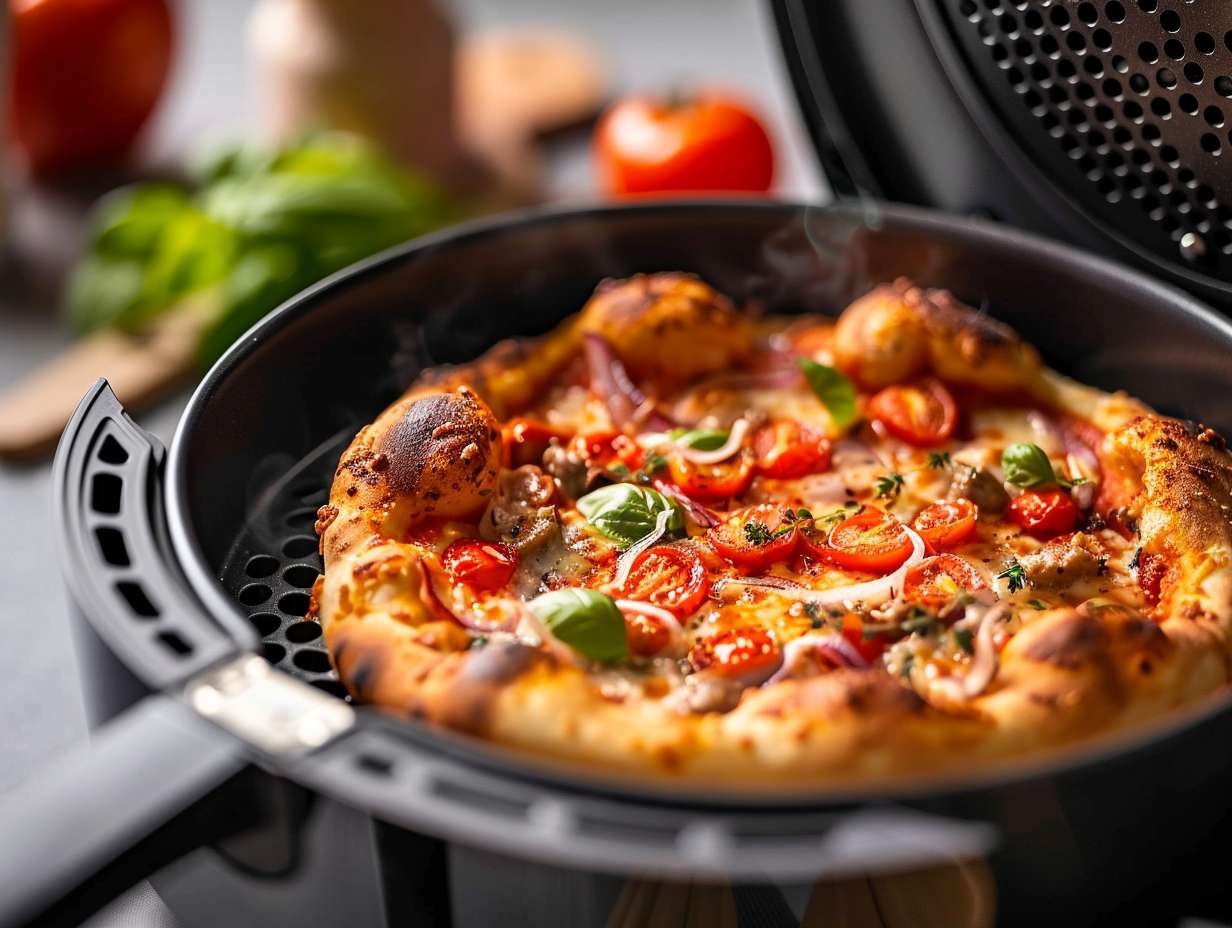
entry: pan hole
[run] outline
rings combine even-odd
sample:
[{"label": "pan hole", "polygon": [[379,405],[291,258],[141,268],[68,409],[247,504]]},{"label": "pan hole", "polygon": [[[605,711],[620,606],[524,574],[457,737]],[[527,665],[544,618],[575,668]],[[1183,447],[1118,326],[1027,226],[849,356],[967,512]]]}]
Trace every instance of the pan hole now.
[{"label": "pan hole", "polygon": [[388,758],[383,756],[362,752],[356,758],[356,765],[365,772],[378,776],[387,777],[392,773],[394,762]]},{"label": "pan hole", "polygon": [[308,565],[295,565],[287,569],[282,575],[284,580],[293,586],[305,589],[311,588],[319,575],[318,571]]},{"label": "pan hole", "polygon": [[1178,107],[1184,112],[1189,115],[1196,115],[1199,110],[1199,104],[1195,96],[1186,92],[1178,98]]},{"label": "pan hole", "polygon": [[1023,18],[1024,26],[1031,31],[1038,33],[1043,27],[1043,18],[1037,9],[1029,9],[1024,14]]},{"label": "pan hole", "polygon": [[106,473],[96,473],[92,479],[91,502],[92,507],[97,513],[112,515],[119,513],[120,509],[123,481],[117,475]]},{"label": "pan hole", "polygon": [[245,571],[248,576],[254,578],[263,578],[271,576],[278,569],[278,561],[274,557],[267,555],[257,555],[249,559],[245,567]]},{"label": "pan hole", "polygon": [[318,541],[315,537],[307,536],[297,536],[285,541],[282,550],[287,557],[297,558],[304,557],[317,552],[318,548]]},{"label": "pan hole", "polygon": [[270,587],[261,583],[253,583],[242,587],[238,594],[238,599],[242,604],[250,606],[257,605],[264,602],[270,598],[272,591]]},{"label": "pan hole", "polygon": [[1164,44],[1164,51],[1171,59],[1179,61],[1185,57],[1185,49],[1183,45],[1179,40],[1173,38],[1167,40]]},{"label": "pan hole", "polygon": [[103,558],[110,565],[120,567],[129,566],[130,560],[122,533],[117,529],[106,527],[100,527],[95,529],[96,538]]},{"label": "pan hole", "polygon": [[1209,55],[1214,53],[1216,46],[1215,39],[1211,34],[1204,31],[1199,31],[1194,38],[1194,44],[1196,49],[1202,54]]},{"label": "pan hole", "polygon": [[[1148,124],[1142,127],[1142,137],[1153,145],[1158,145],[1161,138],[1161,130],[1156,126],[1152,124]],[[1146,164],[1150,159],[1150,155],[1146,152],[1141,152],[1141,156],[1136,152],[1134,159],[1137,164]]]},{"label": "pan hole", "polygon": [[1086,47],[1086,42],[1084,36],[1079,32],[1072,32],[1067,35],[1066,43],[1071,50],[1080,53],[1084,52]]},{"label": "pan hole", "polygon": [[1145,76],[1141,74],[1135,73],[1129,79],[1129,84],[1132,90],[1141,95],[1146,95],[1149,91],[1149,82]]},{"label": "pan hole", "polygon": [[307,593],[295,591],[284,594],[278,601],[278,607],[280,611],[289,616],[302,618],[307,612],[311,601]]},{"label": "pan hole", "polygon": [[128,460],[129,454],[112,435],[107,435],[100,447],[98,455],[99,459],[106,463],[116,465],[122,465]]},{"label": "pan hole", "polygon": [[1169,119],[1171,116],[1171,107],[1167,100],[1160,97],[1157,97],[1151,100],[1150,107],[1153,113],[1163,119]]},{"label": "pan hole", "polygon": [[289,527],[297,529],[305,529],[310,528],[315,524],[317,517],[317,512],[313,509],[309,508],[307,509],[302,509],[291,512],[286,518],[286,523]]},{"label": "pan hole", "polygon": [[1129,71],[1129,61],[1123,56],[1119,55],[1115,55],[1112,59],[1113,68],[1119,73],[1124,74]]},{"label": "pan hole", "polygon": [[1198,63],[1191,61],[1185,65],[1183,70],[1186,77],[1189,82],[1196,85],[1201,84],[1204,79],[1204,71]]},{"label": "pan hole", "polygon": [[158,610],[148,597],[142,587],[136,581],[121,581],[116,584],[116,589],[134,613],[144,618],[156,618],[159,614]]},{"label": "pan hole", "polygon": [[1110,0],[1105,4],[1104,11],[1108,19],[1114,23],[1120,23],[1124,21],[1126,17],[1126,10],[1120,0]]},{"label": "pan hole", "polygon": [[1215,106],[1209,106],[1204,109],[1203,114],[1205,121],[1210,125],[1214,127],[1221,127],[1224,123],[1224,116],[1221,109]]},{"label": "pan hole", "polygon": [[1094,5],[1089,2],[1084,2],[1079,5],[1077,14],[1079,19],[1085,24],[1089,26],[1094,24],[1098,18],[1098,13]]},{"label": "pan hole", "polygon": [[1100,50],[1106,52],[1110,50],[1112,46],[1112,41],[1111,34],[1105,29],[1100,28],[1095,30],[1092,34],[1091,40],[1093,45]]},{"label": "pan hole", "polygon": [[[1178,80],[1174,72],[1170,69],[1165,67],[1158,70],[1156,76],[1157,81],[1161,87],[1171,90],[1177,86]],[[1137,92],[1141,93],[1146,93],[1149,86],[1145,79],[1142,82],[1142,89]]]},{"label": "pan hole", "polygon": [[1153,13],[1157,8],[1157,0],[1137,0],[1137,5],[1144,13]]},{"label": "pan hole", "polygon": [[1173,10],[1165,10],[1160,17],[1160,24],[1164,30],[1170,33],[1180,32],[1181,24],[1180,16]]},{"label": "pan hole", "polygon": [[281,621],[280,617],[272,613],[264,612],[249,615],[249,621],[260,636],[265,637],[276,632],[281,625]]},{"label": "pan hole", "polygon": [[1173,146],[1165,145],[1160,150],[1160,157],[1164,162],[1170,166],[1175,167],[1179,164],[1179,153]]},{"label": "pan hole", "polygon": [[311,621],[300,621],[289,626],[286,631],[286,638],[294,644],[304,644],[320,638],[322,631],[318,623]]},{"label": "pan hole", "polygon": [[264,642],[260,649],[261,656],[268,662],[273,665],[277,664],[285,658],[286,654],[286,649],[282,646],[273,642]]},{"label": "pan hole", "polygon": [[1141,60],[1149,64],[1153,64],[1159,60],[1159,52],[1157,46],[1148,41],[1143,41],[1138,47],[1138,54]]},{"label": "pan hole", "polygon": [[511,817],[524,817],[530,804],[505,792],[498,793],[486,790],[479,790],[454,780],[437,779],[433,778],[431,782],[433,792],[438,796],[467,808],[484,810]]},{"label": "pan hole", "polygon": [[327,672],[332,668],[327,654],[323,651],[311,650],[301,650],[294,655],[293,660],[295,666],[307,672],[322,673]]},{"label": "pan hole", "polygon": [[1200,139],[1200,144],[1204,151],[1213,155],[1218,155],[1221,151],[1221,143],[1218,137],[1212,133],[1204,133]]},{"label": "pan hole", "polygon": [[169,630],[158,634],[158,639],[168,648],[179,656],[185,656],[192,653],[193,649],[192,644],[184,639],[179,633]]},{"label": "pan hole", "polygon": [[1070,19],[1068,12],[1064,7],[1058,5],[1051,8],[1049,16],[1054,25],[1063,28],[1069,27]]},{"label": "pan hole", "polygon": [[960,13],[964,16],[969,17],[978,16],[978,9],[973,0],[962,0],[959,7]]},{"label": "pan hole", "polygon": [[1232,79],[1224,75],[1220,75],[1214,79],[1213,85],[1216,92],[1225,97],[1232,98]]},{"label": "pan hole", "polygon": [[309,681],[311,685],[333,696],[344,700],[350,697],[344,685],[337,680],[325,679]]}]

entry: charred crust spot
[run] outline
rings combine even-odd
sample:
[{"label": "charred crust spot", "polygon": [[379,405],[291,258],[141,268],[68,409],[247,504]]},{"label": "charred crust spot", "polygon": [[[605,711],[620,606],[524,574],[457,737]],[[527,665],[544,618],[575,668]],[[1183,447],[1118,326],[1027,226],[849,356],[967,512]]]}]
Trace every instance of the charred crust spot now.
[{"label": "charred crust spot", "polygon": [[1227,451],[1227,445],[1224,437],[1214,430],[1208,427],[1198,426],[1200,430],[1196,436],[1196,440],[1213,448],[1219,451]]},{"label": "charred crust spot", "polygon": [[1032,640],[1024,652],[1030,660],[1052,664],[1068,669],[1073,669],[1095,657],[1102,649],[1105,637],[1103,628],[1098,621],[1084,614],[1074,611],[1053,621]]},{"label": "charred crust spot", "polygon": [[371,465],[372,472],[378,473],[382,473],[388,469],[389,465],[389,458],[384,454],[378,453],[372,456]]},{"label": "charred crust spot", "polygon": [[[484,470],[492,441],[489,421],[484,409],[471,393],[467,391],[424,396],[410,404],[403,415],[379,440],[378,454],[386,459],[387,483],[397,494],[417,493],[424,472],[443,473],[460,461],[468,468],[468,480],[477,481]],[[474,445],[469,461],[461,458],[463,449]]]},{"label": "charred crust spot", "polygon": [[539,653],[535,648],[516,642],[492,642],[482,649],[471,654],[466,663],[462,676],[463,680],[479,683],[504,684],[509,683],[528,670],[538,659]]},{"label": "charred crust spot", "polygon": [[[366,699],[378,670],[377,663],[373,657],[365,655],[357,659],[351,666],[347,681],[352,692],[358,699]],[[341,665],[341,656],[336,648],[334,656],[336,665]]]}]

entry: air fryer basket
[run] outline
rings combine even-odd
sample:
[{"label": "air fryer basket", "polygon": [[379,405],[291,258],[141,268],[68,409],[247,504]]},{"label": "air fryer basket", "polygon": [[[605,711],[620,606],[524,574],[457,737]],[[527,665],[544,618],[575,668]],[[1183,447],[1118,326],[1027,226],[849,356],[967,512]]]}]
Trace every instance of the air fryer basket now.
[{"label": "air fryer basket", "polygon": [[[343,444],[428,364],[469,359],[501,337],[541,333],[580,306],[601,277],[667,269],[693,271],[738,299],[775,311],[836,311],[873,283],[906,273],[924,284],[946,286],[1016,326],[1057,367],[1093,384],[1129,389],[1162,408],[1232,430],[1232,328],[1182,294],[1111,265],[995,225],[871,203],[858,209],[722,202],[649,205],[507,216],[408,244],[326,281],[291,301],[241,339],[206,377],[188,406],[167,461],[100,387],[86,400],[58,455],[67,579],[95,634],[150,696],[137,714],[187,734],[171,749],[153,735],[144,753],[185,760],[201,775],[176,778],[155,804],[141,777],[117,769],[141,751],[135,734],[99,742],[115,775],[90,770],[92,815],[140,807],[145,822],[249,785],[249,770],[268,771],[380,820],[480,851],[582,871],[684,878],[791,881],[982,854],[992,825],[1000,846],[992,860],[1009,914],[1023,924],[1061,907],[1075,923],[1143,891],[1161,874],[1159,855],[1177,855],[1227,817],[1232,715],[1215,704],[1105,744],[966,777],[888,788],[808,788],[756,796],[618,779],[542,763],[343,703],[312,628],[300,620],[316,561],[308,526]],[[0,885],[26,889],[0,902],[0,914],[36,911],[60,890],[88,885],[86,858],[102,862],[150,833],[127,822],[96,836],[58,814],[71,776],[34,785],[0,820],[7,833],[39,835],[22,859],[0,859]],[[58,847],[81,846],[73,877],[62,877]],[[257,647],[277,664],[274,672],[244,654]],[[140,732],[131,712],[115,725]]]}]

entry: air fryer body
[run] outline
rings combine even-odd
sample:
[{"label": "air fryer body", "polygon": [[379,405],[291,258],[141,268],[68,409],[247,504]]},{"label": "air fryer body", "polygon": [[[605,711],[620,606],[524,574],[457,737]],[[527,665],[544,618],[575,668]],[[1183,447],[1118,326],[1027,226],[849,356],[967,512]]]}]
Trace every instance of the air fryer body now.
[{"label": "air fryer body", "polygon": [[[1016,326],[1060,369],[1099,386],[1127,388],[1169,412],[1184,413],[1232,430],[1232,331],[1176,292],[998,226],[874,204],[837,210],[748,202],[653,205],[516,216],[410,244],[311,289],[254,329],[208,374],[186,411],[157,488],[167,510],[169,568],[210,616],[254,630],[278,668],[330,693],[337,687],[320,665],[321,642],[296,632],[300,582],[280,579],[312,560],[299,546],[287,555],[286,541],[303,536],[304,499],[324,492],[340,445],[427,365],[468,360],[501,338],[540,333],[579,308],[600,279],[666,269],[695,272],[738,300],[769,311],[834,313],[873,283],[907,273],[923,284],[944,285]],[[427,809],[399,802],[399,768],[364,762],[330,766],[329,750],[306,756],[261,800],[267,814],[250,831],[188,856],[156,876],[155,885],[184,923],[259,922],[456,925],[601,925],[633,881],[658,874],[592,850],[624,827],[609,821],[587,835],[587,864],[575,864],[548,826],[520,852],[484,841],[521,815],[519,795],[546,777],[492,753],[409,725],[380,727],[388,746],[403,737],[420,752],[473,764],[509,785],[509,794],[478,795],[466,813],[490,817],[493,825],[462,840],[450,824],[421,827]],[[854,813],[901,809],[962,828],[993,822],[999,844],[991,859],[1006,924],[1090,923],[1105,915],[1170,904],[1171,894],[1150,894],[1164,872],[1161,853],[1195,879],[1218,855],[1178,856],[1223,824],[1230,807],[1232,713],[1210,711],[1181,732],[1164,732],[1114,752],[1059,759],[1052,766],[859,802],[818,789],[769,802],[732,796],[653,795],[574,773],[560,779],[559,794],[580,821],[593,819],[591,804],[635,800],[647,818],[742,814],[749,846],[789,839],[792,821],[832,814],[835,827],[798,852],[866,868],[902,852],[897,831],[879,839]],[[812,878],[770,871],[760,881],[741,875],[733,895],[748,924],[794,924],[811,892]],[[98,718],[113,713],[143,689],[114,647],[86,631],[81,660]],[[943,840],[915,850],[914,867],[952,863],[954,855]],[[660,853],[680,834],[647,830],[647,853]],[[370,785],[392,812],[377,816],[361,810]],[[202,640],[203,628],[185,624],[179,628],[189,640]]]}]

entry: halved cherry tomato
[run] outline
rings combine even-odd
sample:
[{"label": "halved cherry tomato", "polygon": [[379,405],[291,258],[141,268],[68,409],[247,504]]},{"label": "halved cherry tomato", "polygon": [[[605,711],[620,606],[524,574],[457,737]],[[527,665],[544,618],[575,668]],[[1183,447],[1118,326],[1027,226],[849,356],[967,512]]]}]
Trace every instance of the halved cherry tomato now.
[{"label": "halved cherry tomato", "polygon": [[864,621],[857,615],[849,613],[843,617],[842,635],[857,651],[867,661],[872,663],[879,659],[892,642],[891,638],[882,632],[866,637],[864,633]]},{"label": "halved cherry tomato", "polygon": [[628,645],[631,652],[637,656],[650,657],[662,651],[671,642],[671,631],[657,618],[640,613],[630,612],[624,613]]},{"label": "halved cherry tomato", "polygon": [[794,551],[798,542],[799,532],[793,523],[786,521],[784,508],[764,504],[736,511],[724,521],[708,530],[707,541],[722,556],[735,564],[754,570],[760,570],[775,562],[787,559]]},{"label": "halved cherry tomato", "polygon": [[771,635],[764,629],[753,625],[722,631],[695,644],[688,654],[689,663],[697,670],[710,670],[723,676],[753,682],[759,682],[772,674],[782,663],[782,654]]},{"label": "halved cherry tomato", "polygon": [[481,591],[492,591],[504,586],[509,581],[518,564],[518,552],[509,545],[475,538],[458,539],[448,545],[441,556],[442,563],[452,579]]},{"label": "halved cherry tomato", "polygon": [[680,618],[690,615],[699,607],[709,591],[709,581],[705,570],[697,554],[688,547],[681,546],[660,545],[651,548],[639,555],[634,561],[621,592],[624,598],[644,601],[668,610]]},{"label": "halved cherry tomato", "polygon": [[552,438],[565,441],[570,437],[570,433],[537,420],[519,417],[506,422],[502,427],[504,467],[516,468],[528,464],[541,464],[544,452]]},{"label": "halved cherry tomato", "polygon": [[726,460],[715,464],[696,464],[676,452],[668,454],[668,466],[671,479],[688,495],[706,501],[720,500],[738,495],[746,488],[753,475],[754,455],[750,449],[745,448]]},{"label": "halved cherry tomato", "polygon": [[828,470],[830,463],[830,442],[822,432],[789,419],[781,419],[764,425],[756,432],[753,443],[758,473],[771,478],[795,478]]},{"label": "halved cherry tomato", "polygon": [[929,505],[919,512],[911,525],[931,547],[938,550],[953,547],[967,540],[975,531],[978,510],[970,500],[963,498],[953,500],[942,500]]},{"label": "halved cherry tomato", "polygon": [[1024,492],[1011,502],[1007,511],[1008,519],[1036,538],[1045,539],[1073,531],[1081,520],[1081,512],[1066,491],[1057,488],[1041,490],[1031,490]]},{"label": "halved cherry tomato", "polygon": [[927,558],[909,569],[904,578],[902,595],[908,601],[932,608],[939,608],[949,603],[962,592],[970,592],[986,588],[986,584],[972,565],[960,557],[950,554],[942,554]]},{"label": "halved cherry tomato", "polygon": [[900,521],[882,510],[870,507],[840,522],[827,536],[820,533],[805,532],[805,550],[814,557],[832,562],[843,568],[879,574],[893,570],[903,563],[913,550],[912,543]]},{"label": "halved cherry tomato", "polygon": [[613,430],[602,432],[580,435],[575,438],[570,448],[580,454],[590,465],[607,468],[618,461],[633,470],[640,468],[644,461],[644,453],[638,444],[622,432]]},{"label": "halved cherry tomato", "polygon": [[893,385],[885,388],[873,396],[868,405],[868,416],[881,423],[890,434],[913,445],[928,447],[943,443],[953,436],[958,422],[958,408],[948,389],[939,380],[928,378],[913,384]]}]

